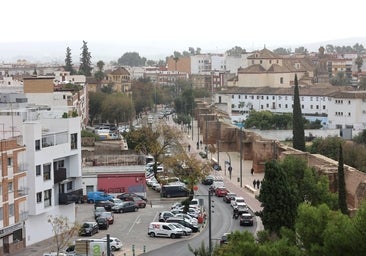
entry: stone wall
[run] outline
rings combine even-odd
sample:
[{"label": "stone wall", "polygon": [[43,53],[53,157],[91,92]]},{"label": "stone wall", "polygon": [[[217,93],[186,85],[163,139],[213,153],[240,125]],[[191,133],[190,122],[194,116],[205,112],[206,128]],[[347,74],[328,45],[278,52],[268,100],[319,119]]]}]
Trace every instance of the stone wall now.
[{"label": "stone wall", "polygon": [[[320,173],[328,177],[330,185],[329,189],[336,193],[338,186],[338,162],[318,154],[311,154],[307,152],[298,151],[293,148],[283,144],[276,140],[264,138],[252,131],[245,130],[241,131],[237,126],[222,122],[218,126],[216,118],[217,114],[208,113],[208,109],[196,111],[200,133],[205,140],[206,131],[208,144],[218,145],[216,139],[219,139],[219,148],[220,152],[230,152],[235,151],[240,152],[240,142],[242,140],[243,160],[252,160],[255,172],[263,172],[265,162],[274,159],[282,159],[289,155],[296,155],[306,160],[309,167],[313,167]],[[347,196],[347,202],[350,209],[357,209],[362,200],[366,199],[366,174],[349,166],[344,165]],[[206,121],[207,122],[207,132],[206,130]]]}]

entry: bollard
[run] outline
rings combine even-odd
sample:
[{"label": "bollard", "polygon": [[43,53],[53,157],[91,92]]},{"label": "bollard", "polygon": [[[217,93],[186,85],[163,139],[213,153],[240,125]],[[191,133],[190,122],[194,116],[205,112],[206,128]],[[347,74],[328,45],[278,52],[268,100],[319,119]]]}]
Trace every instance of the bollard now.
[{"label": "bollard", "polygon": [[147,252],[146,251],[146,246],[144,244],[143,249],[143,253]]},{"label": "bollard", "polygon": [[238,182],[240,182],[240,178],[238,176],[237,181]]},{"label": "bollard", "polygon": [[131,255],[135,256],[135,245],[133,243],[132,248],[132,252],[133,254]]}]

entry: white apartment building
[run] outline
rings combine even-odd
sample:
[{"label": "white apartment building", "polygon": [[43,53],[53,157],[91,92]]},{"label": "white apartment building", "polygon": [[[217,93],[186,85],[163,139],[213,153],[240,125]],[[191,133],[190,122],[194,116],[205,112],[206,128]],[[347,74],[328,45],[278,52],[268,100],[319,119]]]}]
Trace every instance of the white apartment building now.
[{"label": "white apartment building", "polygon": [[339,129],[344,128],[351,128],[354,130],[361,130],[366,129],[366,91],[341,91],[332,93],[329,98],[328,105],[329,110],[328,112],[329,126],[333,128]]},{"label": "white apartment building", "polygon": [[[68,118],[55,117],[51,119],[41,119],[23,122],[23,141],[26,146],[26,161],[28,165],[27,180],[29,189],[28,206],[29,216],[25,223],[26,235],[26,245],[30,245],[53,236],[51,225],[47,222],[48,216],[66,216],[71,223],[75,222],[75,198],[82,195],[81,164],[81,140],[80,117]],[[39,231],[42,226],[42,232]]]},{"label": "white apartment building", "polygon": [[[321,120],[323,127],[331,129],[352,128],[356,130],[366,129],[366,91],[346,91],[340,87],[333,86],[324,88],[316,87],[300,87],[299,90],[302,114],[308,119],[312,121],[317,119]],[[241,122],[247,118],[251,110],[262,111],[267,110],[276,113],[293,113],[293,88],[249,87],[233,87],[215,94],[215,103],[218,108],[228,114],[233,122]]]}]

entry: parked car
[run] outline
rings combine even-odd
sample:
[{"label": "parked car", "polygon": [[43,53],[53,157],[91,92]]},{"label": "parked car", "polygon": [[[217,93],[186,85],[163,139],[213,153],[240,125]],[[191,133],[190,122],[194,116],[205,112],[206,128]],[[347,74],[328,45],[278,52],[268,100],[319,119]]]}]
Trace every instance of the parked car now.
[{"label": "parked car", "polygon": [[88,203],[94,203],[98,201],[106,201],[112,198],[113,198],[113,196],[105,193],[106,192],[100,191],[97,191],[93,192],[88,192],[87,195],[87,199]]},{"label": "parked car", "polygon": [[136,202],[130,201],[126,201],[119,204],[117,204],[112,207],[112,211],[118,213],[130,212],[134,212],[138,211],[139,207],[134,203]]},{"label": "parked car", "polygon": [[99,217],[103,217],[107,218],[107,219],[109,223],[109,224],[113,224],[114,222],[114,217],[112,212],[105,212],[101,213]]},{"label": "parked car", "polygon": [[113,199],[108,200],[114,204],[120,203],[123,202],[121,199],[117,198],[111,198]]},{"label": "parked car", "polygon": [[102,217],[100,215],[96,220],[99,229],[108,229],[109,227],[109,222],[107,218],[106,217]]},{"label": "parked car", "polygon": [[218,197],[222,197],[227,196],[225,195],[229,192],[227,188],[223,187],[219,187],[215,189],[215,195]]},{"label": "parked car", "polygon": [[232,199],[237,196],[236,193],[229,192],[223,197],[223,201],[227,203],[230,203]]},{"label": "parked car", "polygon": [[[109,239],[111,251],[114,251],[121,250],[123,246],[123,244],[120,239],[119,239],[115,237],[109,237]],[[103,237],[102,239],[107,241],[107,237]]]},{"label": "parked car", "polygon": [[246,226],[244,225],[253,226],[254,221],[253,220],[253,216],[249,213],[242,213],[240,219],[240,226]]},{"label": "parked car", "polygon": [[177,213],[179,214],[175,214],[174,217],[181,218],[185,220],[187,220],[193,224],[196,225],[198,225],[198,220],[195,218],[185,213]]},{"label": "parked car", "polygon": [[80,228],[79,231],[79,235],[82,236],[91,236],[99,232],[99,228],[97,222],[84,222]]},{"label": "parked car", "polygon": [[105,200],[101,201],[96,201],[94,205],[95,209],[97,207],[104,207],[106,211],[111,211],[111,209],[114,205],[114,203],[108,200]]},{"label": "parked car", "polygon": [[95,208],[94,213],[94,217],[95,219],[99,217],[101,214],[101,213],[106,212],[105,208],[103,206],[99,206]]},{"label": "parked car", "polygon": [[195,225],[181,218],[174,217],[170,217],[165,221],[168,223],[179,223],[184,226],[189,228],[192,229],[192,232],[198,232],[199,228],[198,225]]},{"label": "parked car", "polygon": [[182,229],[184,237],[185,236],[187,236],[192,234],[192,229],[189,228],[184,226],[179,223],[171,223],[178,228]]},{"label": "parked car", "polygon": [[163,211],[159,213],[159,222],[165,222],[167,218],[172,217],[174,217],[174,214],[172,212],[168,211]]},{"label": "parked car", "polygon": [[135,202],[136,205],[140,208],[145,208],[147,203],[145,203],[147,202],[139,197],[135,196],[131,196],[129,197],[125,197],[124,196],[123,201],[128,201]]},{"label": "parked car", "polygon": [[170,223],[155,222],[151,222],[149,225],[148,230],[148,235],[151,237],[159,236],[164,237],[169,237],[175,239],[173,238],[181,237],[183,234],[183,230]]},{"label": "parked car", "polygon": [[117,198],[121,199],[122,201],[126,201],[125,198],[134,197],[138,197],[147,202],[148,201],[144,196],[134,193],[129,193],[125,192],[127,193],[123,193],[117,196]]}]

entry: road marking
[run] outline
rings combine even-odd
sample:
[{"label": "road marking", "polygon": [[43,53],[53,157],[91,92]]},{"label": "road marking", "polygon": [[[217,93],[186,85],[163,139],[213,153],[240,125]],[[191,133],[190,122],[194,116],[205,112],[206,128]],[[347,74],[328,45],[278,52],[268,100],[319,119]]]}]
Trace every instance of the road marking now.
[{"label": "road marking", "polygon": [[141,222],[141,220],[140,215],[138,215],[133,223],[130,228],[128,232],[129,234],[133,228],[135,224],[140,224]]}]

